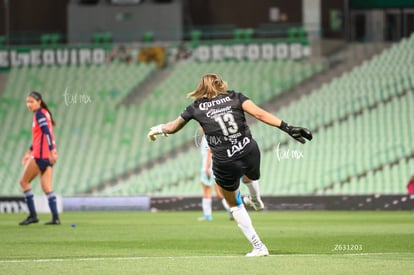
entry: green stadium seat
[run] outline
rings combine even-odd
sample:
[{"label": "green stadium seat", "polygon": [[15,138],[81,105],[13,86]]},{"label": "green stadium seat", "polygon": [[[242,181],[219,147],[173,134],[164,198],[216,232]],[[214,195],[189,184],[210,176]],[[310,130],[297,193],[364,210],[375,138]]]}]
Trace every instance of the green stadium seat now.
[{"label": "green stadium seat", "polygon": [[58,45],[61,41],[61,35],[57,33],[53,33],[52,35],[51,33],[50,39],[50,43],[53,45]]},{"label": "green stadium seat", "polygon": [[197,46],[200,41],[202,37],[202,31],[198,30],[192,30],[190,34],[191,40],[193,46]]},{"label": "green stadium seat", "polygon": [[50,38],[51,40],[50,34],[45,34],[41,35],[41,39],[40,37],[41,43],[44,47],[45,46],[50,44]]},{"label": "green stadium seat", "polygon": [[242,41],[243,39],[243,29],[240,29],[238,28],[234,30],[233,33],[233,39],[237,41]]},{"label": "green stadium seat", "polygon": [[144,38],[142,38],[144,42],[149,43],[153,42],[154,41],[155,33],[152,31],[146,31],[145,33],[144,31],[143,37]]},{"label": "green stadium seat", "polygon": [[244,39],[246,42],[250,42],[253,37],[254,33],[254,29],[250,28],[246,28],[248,29],[244,29]]},{"label": "green stadium seat", "polygon": [[112,33],[108,32],[97,32],[92,35],[92,43],[95,45],[107,45],[112,43]]}]

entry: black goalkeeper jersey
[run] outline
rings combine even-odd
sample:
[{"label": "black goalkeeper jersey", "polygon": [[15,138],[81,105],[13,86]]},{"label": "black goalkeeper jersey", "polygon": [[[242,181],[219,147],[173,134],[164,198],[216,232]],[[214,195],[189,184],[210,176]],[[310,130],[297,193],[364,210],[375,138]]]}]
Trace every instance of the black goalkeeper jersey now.
[{"label": "black goalkeeper jersey", "polygon": [[241,157],[250,151],[253,141],[250,130],[246,122],[245,115],[241,104],[249,98],[241,93],[233,91],[228,91],[228,93],[219,95],[210,100],[206,98],[199,99],[195,101],[182,112],[181,117],[187,122],[192,119],[198,121],[204,131],[208,143],[213,155],[213,159],[222,162],[228,162]]}]

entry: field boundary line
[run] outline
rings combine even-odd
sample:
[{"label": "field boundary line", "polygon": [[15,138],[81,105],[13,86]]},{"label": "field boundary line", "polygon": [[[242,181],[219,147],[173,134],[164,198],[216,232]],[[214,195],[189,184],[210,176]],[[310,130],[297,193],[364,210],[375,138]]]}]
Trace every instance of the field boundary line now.
[{"label": "field boundary line", "polygon": [[[32,263],[63,262],[80,261],[78,262],[87,261],[128,261],[139,260],[162,259],[197,259],[220,258],[247,258],[243,255],[226,255],[222,256],[214,255],[202,255],[198,256],[145,256],[123,257],[104,257],[66,258],[55,258],[33,259],[1,259],[0,263]],[[267,257],[323,257],[332,256],[336,257],[340,256],[349,257],[375,256],[398,255],[413,255],[414,253],[406,252],[385,252],[383,253],[380,252],[376,253],[344,253],[322,254],[272,254]]]}]

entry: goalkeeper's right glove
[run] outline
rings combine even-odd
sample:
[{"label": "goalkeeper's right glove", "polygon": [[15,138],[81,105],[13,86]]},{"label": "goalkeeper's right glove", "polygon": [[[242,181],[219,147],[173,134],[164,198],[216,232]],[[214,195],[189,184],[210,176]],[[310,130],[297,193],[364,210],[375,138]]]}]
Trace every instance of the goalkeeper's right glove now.
[{"label": "goalkeeper's right glove", "polygon": [[156,135],[158,135],[162,134],[166,137],[169,135],[165,133],[162,130],[162,128],[164,124],[160,124],[156,126],[150,128],[150,132],[147,135],[148,139],[151,141],[155,141],[156,139]]},{"label": "goalkeeper's right glove", "polygon": [[311,139],[312,141],[312,135],[311,131],[305,128],[292,126],[283,121],[282,122],[279,128],[287,133],[297,141],[300,142],[304,144],[306,142],[305,138],[310,141]]}]

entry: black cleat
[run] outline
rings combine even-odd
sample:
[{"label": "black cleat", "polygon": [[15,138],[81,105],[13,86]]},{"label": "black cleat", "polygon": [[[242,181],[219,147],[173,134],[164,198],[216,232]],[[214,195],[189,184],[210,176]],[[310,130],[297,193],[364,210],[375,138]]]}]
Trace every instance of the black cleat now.
[{"label": "black cleat", "polygon": [[25,220],[19,223],[19,225],[28,225],[32,223],[38,223],[39,221],[38,217],[36,216],[31,216],[29,215]]},{"label": "black cleat", "polygon": [[54,218],[50,221],[45,223],[45,225],[60,225],[61,223],[59,219],[57,217],[56,219]]}]

